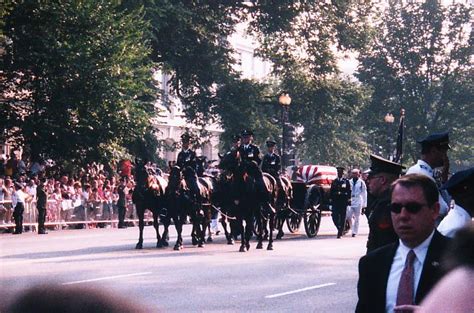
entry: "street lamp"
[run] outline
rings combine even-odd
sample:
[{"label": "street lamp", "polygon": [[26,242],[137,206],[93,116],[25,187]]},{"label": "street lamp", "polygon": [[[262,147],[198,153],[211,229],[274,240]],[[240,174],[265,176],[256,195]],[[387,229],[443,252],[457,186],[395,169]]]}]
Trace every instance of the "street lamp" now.
[{"label": "street lamp", "polygon": [[395,118],[391,113],[387,113],[384,118],[384,121],[387,125],[387,152],[388,158],[390,161],[391,157],[391,133],[390,135],[391,126],[394,122]]},{"label": "street lamp", "polygon": [[282,160],[281,164],[283,173],[285,171],[286,163],[286,140],[285,136],[286,132],[286,128],[288,123],[289,107],[291,103],[291,98],[287,92],[282,92],[279,97],[278,100],[282,110],[281,116],[282,115],[281,121],[282,125],[282,135],[281,154]]}]

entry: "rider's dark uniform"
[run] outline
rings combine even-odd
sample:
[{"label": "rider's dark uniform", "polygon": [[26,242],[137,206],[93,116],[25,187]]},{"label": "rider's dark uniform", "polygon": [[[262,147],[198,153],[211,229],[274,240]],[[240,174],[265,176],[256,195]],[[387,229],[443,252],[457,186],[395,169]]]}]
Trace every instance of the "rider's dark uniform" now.
[{"label": "rider's dark uniform", "polygon": [[280,156],[274,153],[269,153],[265,154],[263,159],[262,162],[262,171],[270,174],[277,179],[279,178],[281,167],[281,160]]},{"label": "rider's dark uniform", "polygon": [[194,169],[196,169],[196,153],[190,149],[186,149],[188,150],[183,150],[178,153],[176,165],[183,169],[189,166],[193,168]]},{"label": "rider's dark uniform", "polygon": [[255,161],[260,167],[260,165],[262,161],[260,157],[260,152],[258,147],[257,146],[250,143],[246,145],[242,144],[239,148],[238,150],[243,161],[247,160],[248,161]]}]

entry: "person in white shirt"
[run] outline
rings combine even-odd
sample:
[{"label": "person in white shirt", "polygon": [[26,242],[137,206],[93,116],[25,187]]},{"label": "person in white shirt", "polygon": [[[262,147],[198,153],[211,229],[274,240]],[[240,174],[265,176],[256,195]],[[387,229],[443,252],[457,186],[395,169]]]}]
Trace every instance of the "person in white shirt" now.
[{"label": "person in white shirt", "polygon": [[[421,144],[421,159],[414,165],[407,170],[406,174],[421,174],[429,177],[436,182],[434,175],[434,169],[442,166],[441,181],[442,183],[446,182],[449,174],[449,159],[447,153],[451,148],[449,144],[449,135],[448,131],[443,133],[437,133],[431,134],[425,138],[417,141]],[[448,212],[448,205],[439,192],[440,214],[437,222],[439,223]]]},{"label": "person in white shirt", "polygon": [[448,237],[452,238],[459,229],[469,224],[472,224],[472,218],[474,215],[474,166],[472,168],[455,173],[442,188],[447,190],[454,200],[455,202],[454,208],[449,211],[447,216],[443,219],[437,228],[439,232]]},{"label": "person in white shirt", "polygon": [[30,198],[30,197],[22,191],[23,186],[19,183],[15,183],[14,186],[15,190],[12,195],[12,205],[14,209],[13,215],[15,222],[15,230],[13,234],[21,234],[23,231],[23,214],[25,207],[26,200]]},{"label": "person in white shirt", "polygon": [[365,183],[360,177],[360,169],[353,169],[351,172],[351,179],[349,180],[351,188],[351,203],[348,209],[347,216],[346,218],[349,222],[350,226],[352,230],[352,237],[354,237],[358,234],[359,224],[359,219],[361,214],[362,208],[367,208],[367,188]]}]

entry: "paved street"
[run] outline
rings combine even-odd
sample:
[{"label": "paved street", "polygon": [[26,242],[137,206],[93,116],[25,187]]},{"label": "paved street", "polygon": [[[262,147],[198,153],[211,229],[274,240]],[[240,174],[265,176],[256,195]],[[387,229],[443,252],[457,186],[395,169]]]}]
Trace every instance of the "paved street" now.
[{"label": "paved street", "polygon": [[[19,236],[0,234],[1,257],[0,262],[0,285],[3,293],[8,292],[10,297],[19,291],[38,283],[49,282],[55,284],[89,286],[107,290],[143,304],[153,312],[353,312],[356,302],[357,264],[360,256],[364,253],[368,230],[365,217],[361,216],[361,235],[355,238],[348,236],[336,240],[336,231],[329,216],[324,217],[319,235],[313,240],[305,237],[303,224],[299,234],[286,234],[283,240],[274,242],[274,251],[256,250],[254,241],[248,253],[238,253],[239,245],[228,246],[222,235],[215,237],[215,241],[201,249],[190,245],[190,225],[185,225],[185,249],[179,252],[173,251],[171,246],[165,249],[155,249],[154,230],[151,226],[145,228],[144,250],[134,250],[138,232],[137,228],[50,231],[48,235],[40,236],[35,233],[25,233]],[[173,225],[171,239],[173,245],[175,239]]]}]

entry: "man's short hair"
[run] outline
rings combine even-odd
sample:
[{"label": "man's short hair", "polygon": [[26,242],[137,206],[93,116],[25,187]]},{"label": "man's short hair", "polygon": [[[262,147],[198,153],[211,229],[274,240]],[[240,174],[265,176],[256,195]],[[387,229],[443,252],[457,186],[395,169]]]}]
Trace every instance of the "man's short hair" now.
[{"label": "man's short hair", "polygon": [[423,193],[428,205],[431,206],[439,200],[439,194],[437,186],[435,182],[427,176],[418,174],[409,174],[404,176],[403,176],[392,183],[390,193],[392,196],[393,191],[397,185],[406,188],[420,187],[422,189]]}]

